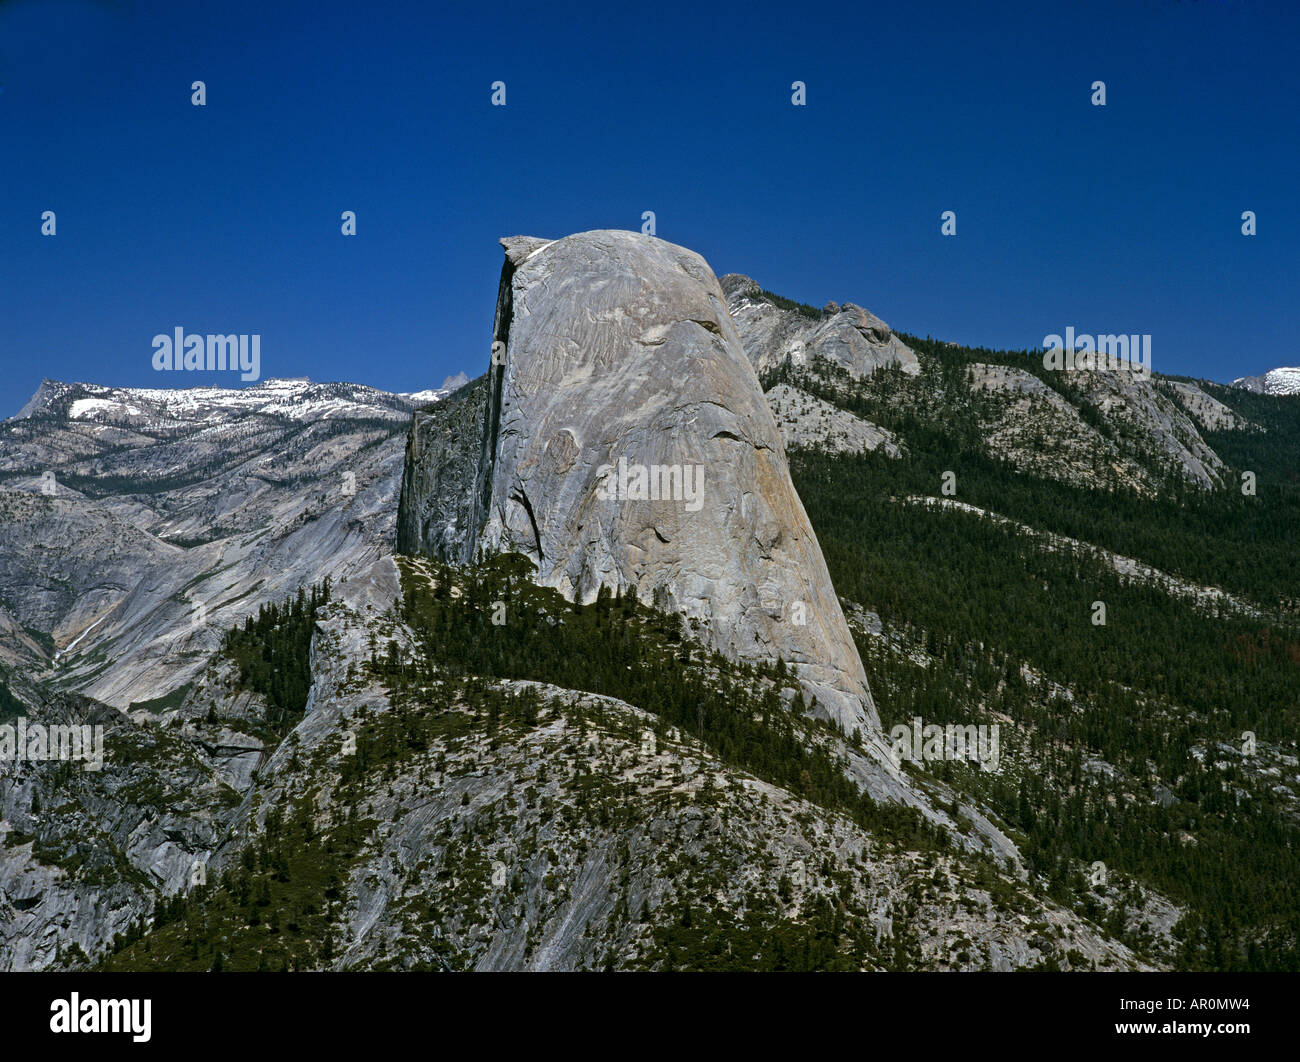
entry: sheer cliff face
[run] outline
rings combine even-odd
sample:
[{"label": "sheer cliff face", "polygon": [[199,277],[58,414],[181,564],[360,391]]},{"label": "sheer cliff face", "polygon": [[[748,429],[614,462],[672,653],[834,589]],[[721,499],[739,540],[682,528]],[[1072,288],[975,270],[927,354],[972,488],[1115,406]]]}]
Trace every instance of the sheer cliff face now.
[{"label": "sheer cliff face", "polygon": [[720,284],[701,256],[661,240],[623,231],[596,231],[549,242],[525,238],[508,239],[496,323],[496,344],[471,524],[471,556],[481,548],[524,552],[538,565],[538,580],[577,600],[592,601],[601,585],[624,590],[698,622],[702,636],[738,659],[784,659],[796,668],[817,714],[852,730],[879,728],[864,673],[807,516],[791,482],[779,432],[729,316]]},{"label": "sheer cliff face", "polygon": [[415,411],[408,436],[397,520],[397,551],[409,554],[427,554],[449,563],[464,564],[472,561],[476,482],[480,475],[488,384],[487,377],[480,377],[427,411]]}]

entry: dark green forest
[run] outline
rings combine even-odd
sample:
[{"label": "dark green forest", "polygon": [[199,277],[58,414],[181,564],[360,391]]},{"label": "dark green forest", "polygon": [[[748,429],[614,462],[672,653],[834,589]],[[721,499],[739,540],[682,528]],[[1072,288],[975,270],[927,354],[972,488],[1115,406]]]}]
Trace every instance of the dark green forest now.
[{"label": "dark green forest", "polygon": [[[966,390],[962,369],[974,361],[1009,364],[1047,377],[1032,356],[955,347],[907,336],[923,358],[920,378],[888,370],[861,384],[825,363],[799,371],[786,364],[763,382],[787,381],[901,435],[904,456],[792,453],[792,472],[840,595],[877,612],[891,632],[938,661],[928,669],[866,637],[859,643],[885,726],[917,716],[936,722],[969,720],[972,711],[1014,719],[1035,770],[990,776],[943,763],[935,771],[989,803],[1016,834],[1028,861],[1060,902],[1091,904],[1079,870],[1098,859],[1186,906],[1175,963],[1190,969],[1300,969],[1300,833],[1292,801],[1274,794],[1267,778],[1219,747],[1238,747],[1246,730],[1294,756],[1300,712],[1300,565],[1300,490],[1295,471],[1300,445],[1300,402],[1204,386],[1265,430],[1206,434],[1231,469],[1226,490],[1205,491],[1168,477],[1155,497],[1120,489],[1088,490],[1030,476],[983,452],[980,435],[981,397]],[[907,497],[936,496],[944,471],[956,471],[957,501],[1139,559],[1185,579],[1231,590],[1259,608],[1257,616],[1204,607],[1123,575],[1088,550],[1045,550],[1041,541],[990,519],[908,503]],[[1021,664],[1069,688],[1069,700],[1028,686]],[[1259,494],[1248,498],[1235,488],[1237,470],[1256,471]],[[1093,759],[1121,769],[1117,777],[1084,768]],[[1091,623],[1094,600],[1108,608],[1104,627]]]},{"label": "dark green forest", "polygon": [[[995,399],[971,393],[964,380],[965,366],[976,361],[1010,365],[1037,375],[1087,412],[1092,408],[1069,390],[1068,373],[1049,373],[1034,356],[956,347],[908,337],[923,355],[924,374],[915,378],[895,369],[878,370],[868,381],[852,381],[843,370],[823,362],[795,369],[788,362],[762,378],[765,389],[784,381],[902,436],[907,450],[903,458],[862,479],[854,494],[866,496],[879,491],[937,496],[943,472],[955,472],[959,500],[1047,531],[1072,537],[1129,556],[1186,579],[1241,594],[1266,606],[1286,604],[1295,616],[1300,607],[1300,402],[1205,385],[1222,400],[1232,402],[1265,430],[1206,433],[1206,440],[1230,466],[1227,490],[1204,491],[1154,465],[1152,469],[1162,486],[1155,498],[1124,490],[1096,491],[1028,475],[984,452],[981,415],[994,407]],[[1245,496],[1234,486],[1245,469],[1257,473],[1257,495]],[[1109,423],[1093,410],[1097,423]],[[1243,402],[1239,395],[1265,403]]]},{"label": "dark green forest", "polygon": [[[372,662],[397,697],[433,685],[441,675],[528,679],[615,697],[654,714],[661,734],[672,726],[694,737],[727,762],[830,809],[843,811],[878,835],[912,847],[944,846],[946,840],[913,810],[874,802],[849,781],[842,764],[815,736],[825,725],[804,717],[804,702],[791,673],[780,661],[764,671],[725,659],[682,632],[680,619],[645,606],[632,595],[613,595],[604,587],[591,605],[572,604],[556,591],[531,583],[532,563],[520,555],[492,556],[454,579],[452,568],[437,566],[432,588],[424,580],[405,578],[401,617],[419,636],[419,654],[412,660],[399,655],[394,642]],[[504,602],[505,623],[493,624],[494,602]],[[778,690],[790,687],[794,712],[783,706]],[[451,596],[452,585],[463,588],[463,596]]]},{"label": "dark green forest", "polygon": [[310,646],[316,615],[330,601],[330,581],[327,576],[323,583],[308,590],[300,588],[297,595],[280,604],[262,605],[256,618],[249,616],[242,628],[231,629],[223,640],[222,650],[238,665],[238,680],[241,685],[265,696],[272,710],[272,723],[283,729],[293,726],[306,706],[311,689]]}]

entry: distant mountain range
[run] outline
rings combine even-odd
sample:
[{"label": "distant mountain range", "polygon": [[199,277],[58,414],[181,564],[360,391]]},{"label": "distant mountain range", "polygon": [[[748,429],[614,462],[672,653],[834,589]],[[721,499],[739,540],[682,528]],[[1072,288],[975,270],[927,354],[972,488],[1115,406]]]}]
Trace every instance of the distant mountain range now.
[{"label": "distant mountain range", "polygon": [[177,426],[251,415],[280,416],[299,422],[407,413],[416,406],[438,401],[467,382],[464,372],[446,379],[441,387],[412,393],[390,393],[366,385],[336,382],[316,383],[306,378],[271,378],[243,388],[200,386],[188,388],[127,388],[46,379],[13,419],[24,419],[36,416],[57,416],[73,420],[121,423],[136,426]]},{"label": "distant mountain range", "polygon": [[1262,394],[1287,396],[1300,395],[1300,367],[1278,367],[1261,375],[1238,378],[1232,382],[1234,386]]},{"label": "distant mountain range", "polygon": [[[1300,904],[1300,761],[1297,756],[1300,577],[1296,572],[1300,411],[1300,370],[1280,369],[1234,386],[1117,371],[1051,372],[1034,353],[975,349],[899,333],[858,303],[795,304],[739,274],[718,278],[693,251],[629,233],[595,232],[555,240],[509,238],[497,305],[502,360],[415,394],[302,379],[174,390],[45,381],[17,416],[0,422],[0,723],[102,725],[104,769],[0,757],[0,969],[998,969],[1295,968]],[[666,488],[692,467],[703,508],[671,494],[610,496],[608,471],[622,460]],[[953,731],[995,735],[994,760],[947,754]]]}]

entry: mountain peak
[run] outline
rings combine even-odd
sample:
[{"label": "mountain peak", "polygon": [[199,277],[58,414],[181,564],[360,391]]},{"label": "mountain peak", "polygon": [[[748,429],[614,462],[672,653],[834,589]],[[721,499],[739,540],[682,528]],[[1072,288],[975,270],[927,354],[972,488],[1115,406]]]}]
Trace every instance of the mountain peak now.
[{"label": "mountain peak", "polygon": [[[880,724],[863,669],[807,515],[793,487],[779,430],[730,318],[722,291],[705,259],[689,249],[624,230],[597,230],[550,241],[505,240],[508,261],[502,275],[494,337],[505,346],[476,428],[425,430],[418,414],[410,446],[401,542],[422,547],[438,542],[469,558],[485,550],[525,553],[538,567],[538,580],[574,600],[592,602],[602,587],[628,592],[698,623],[716,648],[736,659],[785,660],[792,664],[819,716],[852,731],[878,732]],[[431,444],[442,438],[464,439],[463,507],[447,507],[428,487],[442,482],[443,450]],[[464,412],[449,403],[442,412],[448,417]],[[635,368],[629,369],[626,351],[637,351]]]},{"label": "mountain peak", "polygon": [[729,273],[718,279],[725,295],[730,299],[735,294],[744,295],[757,294],[761,289],[757,282],[747,275],[736,273]]},{"label": "mountain peak", "polygon": [[1277,367],[1260,375],[1237,378],[1232,382],[1233,386],[1261,394],[1287,396],[1300,395],[1300,367]]}]

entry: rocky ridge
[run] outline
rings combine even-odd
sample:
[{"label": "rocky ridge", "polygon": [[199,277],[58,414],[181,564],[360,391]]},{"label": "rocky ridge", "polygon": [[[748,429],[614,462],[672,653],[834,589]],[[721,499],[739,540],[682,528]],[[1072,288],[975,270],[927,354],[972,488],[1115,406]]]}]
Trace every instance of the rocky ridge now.
[{"label": "rocky ridge", "polygon": [[776,304],[752,279],[740,274],[728,274],[721,279],[721,286],[726,295],[727,306],[744,349],[758,373],[765,373],[788,357],[798,366],[820,356],[844,369],[854,378],[868,376],[881,367],[897,367],[911,376],[920,372],[917,356],[881,319],[855,303],[828,303],[820,314],[806,307],[803,311]]},{"label": "rocky ridge", "polygon": [[898,456],[902,451],[892,433],[833,405],[787,384],[779,384],[764,393],[776,421],[786,448],[817,448],[832,453],[854,453],[882,449],[891,456]]}]

